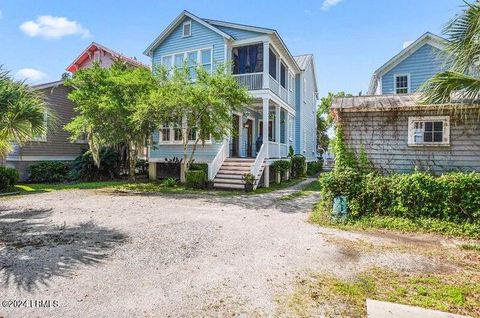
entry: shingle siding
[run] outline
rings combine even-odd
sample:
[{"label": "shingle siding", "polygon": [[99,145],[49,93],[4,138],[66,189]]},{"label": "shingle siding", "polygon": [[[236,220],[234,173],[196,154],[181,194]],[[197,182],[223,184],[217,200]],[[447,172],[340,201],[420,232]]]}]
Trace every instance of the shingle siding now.
[{"label": "shingle siding", "polygon": [[[447,110],[440,112],[436,110],[430,111],[407,111],[373,112],[345,112],[341,114],[341,120],[344,125],[347,143],[358,154],[363,144],[369,159],[377,169],[388,173],[395,172],[410,172],[417,168],[439,172],[454,170],[475,171],[480,171],[480,123],[477,119],[478,110],[471,110],[464,113],[460,117],[460,113]],[[428,147],[408,146],[408,117],[413,116],[450,116],[450,146],[445,147],[433,146]]]},{"label": "shingle siding", "polygon": [[444,61],[442,58],[440,50],[434,47],[429,44],[425,44],[412,54],[382,76],[382,94],[395,94],[394,90],[395,86],[394,81],[395,74],[409,74],[410,78],[410,92],[412,93],[416,92],[421,85],[443,69],[444,65]]}]

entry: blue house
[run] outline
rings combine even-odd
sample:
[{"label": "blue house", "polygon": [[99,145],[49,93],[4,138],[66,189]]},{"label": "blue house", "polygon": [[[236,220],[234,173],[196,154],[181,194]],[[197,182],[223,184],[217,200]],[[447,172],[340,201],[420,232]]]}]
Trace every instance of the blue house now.
[{"label": "blue house", "polygon": [[364,151],[372,165],[381,173],[406,172],[421,170],[439,173],[449,171],[480,171],[480,124],[477,119],[479,108],[475,106],[459,112],[455,105],[427,105],[421,102],[418,90],[424,83],[438,73],[445,69],[448,60],[444,50],[447,43],[445,39],[430,33],[426,33],[405,48],[377,70],[373,74],[368,95],[334,99],[331,107],[334,117],[343,125],[347,145],[357,153]]},{"label": "blue house", "polygon": [[368,95],[402,94],[415,93],[422,84],[441,71],[445,66],[445,57],[443,54],[446,42],[446,40],[429,32],[428,32],[409,45],[374,72],[370,84]]},{"label": "blue house", "polygon": [[[273,29],[200,18],[184,10],[152,43],[143,53],[152,58],[152,65],[163,65],[167,67],[181,67],[186,60],[192,66],[201,65],[212,72],[218,64],[232,63],[232,74],[240,84],[246,87],[254,98],[254,103],[242,111],[232,114],[232,125],[236,133],[225,140],[212,140],[196,152],[195,162],[208,163],[208,179],[213,180],[216,187],[231,188],[242,188],[241,174],[251,172],[259,181],[262,176],[266,187],[269,182],[269,165],[275,160],[287,158],[289,147],[294,147],[295,153],[304,155],[308,161],[316,160],[316,124],[317,86],[313,54],[293,56],[277,32]],[[183,156],[181,137],[176,126],[170,124],[160,127],[153,137],[156,146],[149,149],[150,177],[155,180],[166,159]]]}]

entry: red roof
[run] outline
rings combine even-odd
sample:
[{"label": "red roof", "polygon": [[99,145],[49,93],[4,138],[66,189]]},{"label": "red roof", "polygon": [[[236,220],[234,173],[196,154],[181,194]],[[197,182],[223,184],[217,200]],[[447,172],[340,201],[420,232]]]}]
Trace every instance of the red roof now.
[{"label": "red roof", "polygon": [[141,62],[117,52],[104,46],[94,42],[92,42],[70,65],[65,69],[70,72],[76,71],[86,62],[93,56],[93,52],[100,50],[111,54],[115,58],[120,59],[124,61],[128,64],[137,67],[141,67],[150,68],[145,64]]}]

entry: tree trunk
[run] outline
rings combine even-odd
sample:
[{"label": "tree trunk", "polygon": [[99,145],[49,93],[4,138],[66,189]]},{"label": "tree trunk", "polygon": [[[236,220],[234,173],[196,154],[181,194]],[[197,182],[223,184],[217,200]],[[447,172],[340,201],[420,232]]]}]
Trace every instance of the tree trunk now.
[{"label": "tree trunk", "polygon": [[138,153],[137,149],[133,143],[131,142],[129,145],[129,156],[128,160],[129,164],[129,179],[133,181],[137,180],[136,179],[135,176],[135,172],[137,159]]}]

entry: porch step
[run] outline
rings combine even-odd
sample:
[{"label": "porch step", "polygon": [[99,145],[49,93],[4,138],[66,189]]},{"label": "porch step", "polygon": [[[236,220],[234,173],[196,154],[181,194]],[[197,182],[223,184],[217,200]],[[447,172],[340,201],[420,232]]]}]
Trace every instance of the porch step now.
[{"label": "porch step", "polygon": [[243,181],[240,179],[216,178],[215,177],[214,183],[223,184],[237,184],[244,185]]},{"label": "porch step", "polygon": [[220,183],[214,182],[214,186],[215,188],[226,189],[235,189],[237,190],[244,189],[244,185],[242,184],[234,184]]},{"label": "porch step", "polygon": [[[250,173],[252,165],[255,163],[255,158],[226,158],[214,179],[214,188],[231,189],[244,189],[244,183],[242,179],[243,174]],[[259,178],[263,171],[263,166],[260,171],[258,176],[255,177]]]}]

